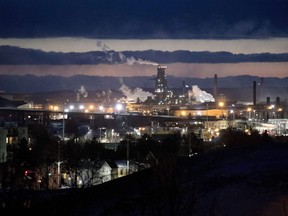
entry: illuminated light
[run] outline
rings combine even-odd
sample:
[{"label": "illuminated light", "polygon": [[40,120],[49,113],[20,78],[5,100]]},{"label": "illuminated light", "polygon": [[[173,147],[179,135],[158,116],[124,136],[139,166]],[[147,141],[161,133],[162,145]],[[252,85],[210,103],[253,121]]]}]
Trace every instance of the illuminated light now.
[{"label": "illuminated light", "polygon": [[89,107],[90,110],[94,109],[94,107],[95,106],[91,105]]},{"label": "illuminated light", "polygon": [[84,105],[80,105],[79,108],[81,110],[83,110],[84,109]]},{"label": "illuminated light", "polygon": [[86,108],[84,112],[87,113],[90,111],[87,109]]},{"label": "illuminated light", "polygon": [[250,112],[252,111],[252,108],[248,107],[250,108],[247,108],[247,111]]},{"label": "illuminated light", "polygon": [[74,105],[70,105],[69,108],[71,110],[73,110],[74,109]]},{"label": "illuminated light", "polygon": [[181,115],[186,116],[186,112],[184,110],[183,112],[182,110]]},{"label": "illuminated light", "polygon": [[69,112],[69,109],[66,108],[65,110],[64,108],[64,112]]},{"label": "illuminated light", "polygon": [[104,110],[104,107],[101,105],[100,104],[99,109],[101,112]]},{"label": "illuminated light", "polygon": [[116,104],[116,108],[119,112],[120,111],[123,109],[123,105],[121,104]]},{"label": "illuminated light", "polygon": [[225,106],[224,105],[224,101],[223,103],[222,101],[217,104],[221,107]]}]

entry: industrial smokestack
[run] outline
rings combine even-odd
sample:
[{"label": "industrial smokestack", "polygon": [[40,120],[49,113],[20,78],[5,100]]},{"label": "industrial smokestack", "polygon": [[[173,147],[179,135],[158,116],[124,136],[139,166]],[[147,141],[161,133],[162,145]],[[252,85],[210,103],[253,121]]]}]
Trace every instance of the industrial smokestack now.
[{"label": "industrial smokestack", "polygon": [[182,81],[182,95],[185,95],[186,94],[186,90],[185,92],[186,88],[186,82],[184,81]]},{"label": "industrial smokestack", "polygon": [[280,97],[276,97],[276,106],[280,106]]},{"label": "industrial smokestack", "polygon": [[270,97],[267,97],[266,100],[266,105],[270,105]]},{"label": "industrial smokestack", "polygon": [[214,77],[214,98],[216,99],[218,95],[218,83],[217,74],[215,74]]},{"label": "industrial smokestack", "polygon": [[264,79],[263,76],[260,80],[260,93],[259,97],[260,99],[258,100],[263,101],[264,99]]},{"label": "industrial smokestack", "polygon": [[253,81],[253,104],[255,107],[256,103],[256,81]]},{"label": "industrial smokestack", "polygon": [[157,70],[157,75],[155,85],[155,87],[154,91],[158,100],[162,100],[166,98],[168,89],[167,81],[165,71],[167,67],[168,66],[164,66],[158,65]]}]

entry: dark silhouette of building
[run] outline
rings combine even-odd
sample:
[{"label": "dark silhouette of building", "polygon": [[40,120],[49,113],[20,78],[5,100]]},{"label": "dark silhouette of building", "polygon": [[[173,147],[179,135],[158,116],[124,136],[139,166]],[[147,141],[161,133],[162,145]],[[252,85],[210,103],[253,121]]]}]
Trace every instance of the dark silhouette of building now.
[{"label": "dark silhouette of building", "polygon": [[256,100],[256,81],[253,81],[253,105],[255,106],[257,101]]},{"label": "dark silhouette of building", "polygon": [[165,100],[166,96],[167,96],[168,90],[167,81],[165,71],[167,67],[159,65],[157,69],[157,76],[155,82],[155,92],[156,100],[158,101]]},{"label": "dark silhouette of building", "polygon": [[214,76],[214,98],[217,99],[218,97],[218,78],[216,73]]}]

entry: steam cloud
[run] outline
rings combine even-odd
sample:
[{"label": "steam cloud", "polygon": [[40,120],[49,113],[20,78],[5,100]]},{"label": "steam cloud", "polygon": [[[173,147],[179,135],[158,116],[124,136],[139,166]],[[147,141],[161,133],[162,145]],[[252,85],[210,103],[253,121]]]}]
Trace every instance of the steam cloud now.
[{"label": "steam cloud", "polygon": [[215,102],[215,100],[213,96],[205,91],[201,90],[197,85],[193,85],[191,91],[189,91],[189,97],[195,98],[196,102],[202,102],[200,103],[209,102]]},{"label": "steam cloud", "polygon": [[[101,41],[97,41],[96,44],[96,46],[102,50],[105,54],[108,62],[113,63],[113,62],[118,63],[117,60],[118,58],[120,61],[120,63],[126,63],[129,65],[137,64],[146,65],[158,66],[159,64],[154,62],[143,60],[139,58],[137,60],[136,58],[132,56],[130,57],[126,57],[123,53],[112,50],[107,45],[102,43]],[[118,56],[115,56],[115,54],[118,54]]]},{"label": "steam cloud", "polygon": [[78,93],[79,93],[85,96],[86,98],[88,95],[88,93],[83,85],[82,85],[78,91]]},{"label": "steam cloud", "polygon": [[125,98],[120,99],[123,100],[126,102],[137,102],[138,99],[142,102],[146,100],[148,96],[153,97],[154,95],[149,92],[147,92],[142,89],[138,87],[133,90],[131,90],[128,86],[124,84],[122,79],[120,79],[120,83],[123,85],[120,87],[120,91],[125,95]]},{"label": "steam cloud", "polygon": [[79,101],[80,99],[80,95],[83,95],[83,97],[88,97],[88,93],[83,85],[80,87],[81,88],[76,91],[77,94],[76,95],[76,100]]}]

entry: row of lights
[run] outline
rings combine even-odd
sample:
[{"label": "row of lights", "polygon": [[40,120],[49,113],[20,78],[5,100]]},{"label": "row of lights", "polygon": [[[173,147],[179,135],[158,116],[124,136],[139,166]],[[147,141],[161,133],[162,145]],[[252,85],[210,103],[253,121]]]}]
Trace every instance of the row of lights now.
[{"label": "row of lights", "polygon": [[[85,106],[82,104],[78,106],[78,110],[86,112],[90,112],[94,110],[95,108],[95,106],[93,105],[89,105],[86,109]],[[64,112],[69,112],[77,109],[75,107],[74,105],[69,105],[69,107],[64,107]],[[50,105],[49,108],[50,110],[55,111],[60,111],[60,106],[54,105]],[[116,111],[120,112],[121,111],[122,111],[124,107],[123,106],[122,104],[118,103],[115,106]],[[106,109],[105,108],[103,105],[100,105],[98,108],[99,111],[101,112],[105,112]]]}]

